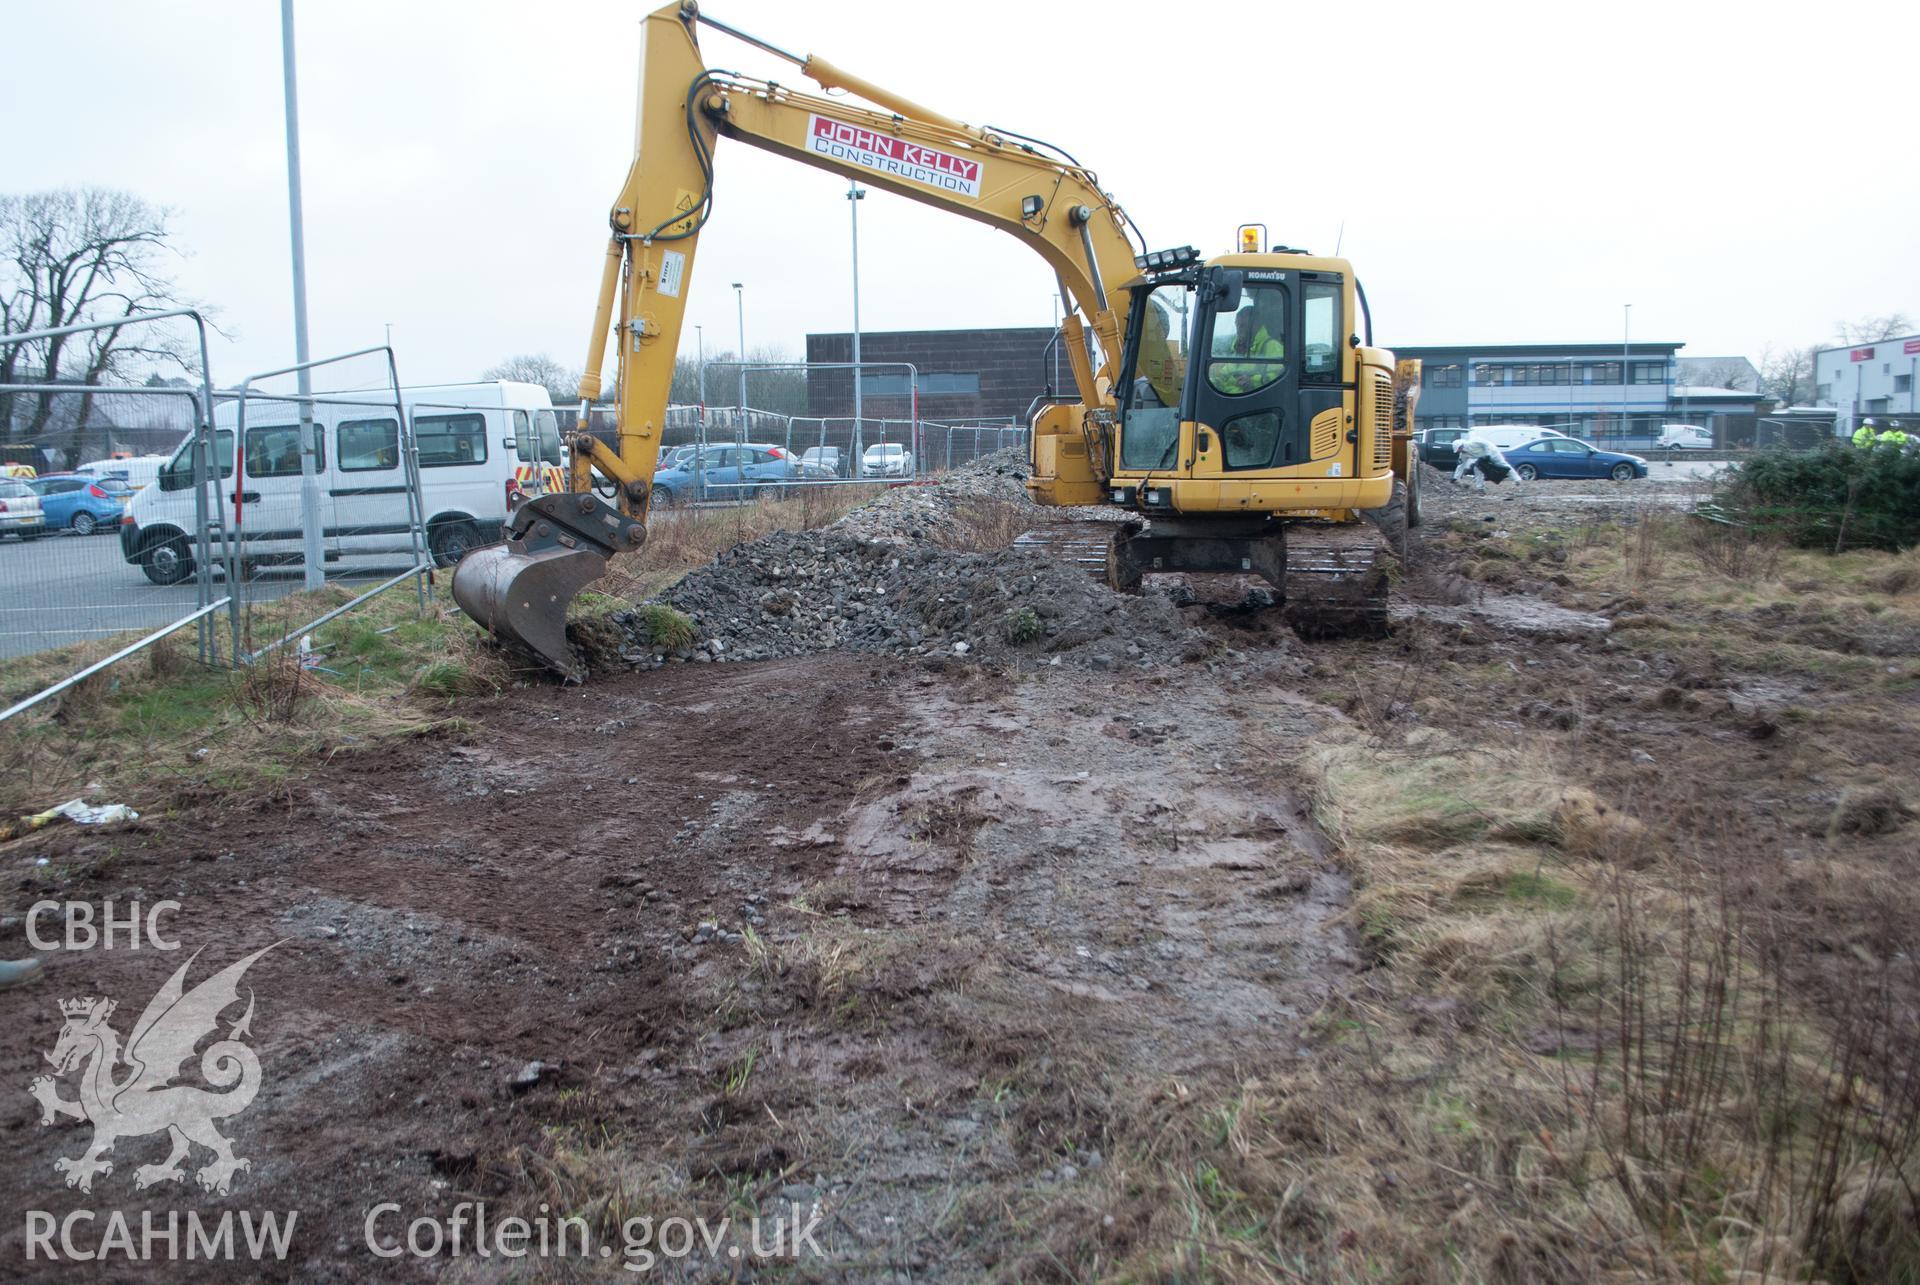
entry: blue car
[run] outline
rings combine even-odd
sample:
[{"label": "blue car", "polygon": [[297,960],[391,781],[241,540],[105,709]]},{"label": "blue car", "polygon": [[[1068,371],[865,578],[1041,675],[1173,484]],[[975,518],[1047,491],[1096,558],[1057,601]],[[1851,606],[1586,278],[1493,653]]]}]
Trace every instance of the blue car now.
[{"label": "blue car", "polygon": [[122,479],[55,474],[33,479],[27,483],[41,498],[44,526],[50,532],[69,530],[79,535],[90,535],[101,530],[118,530],[125,506],[134,493]]},{"label": "blue car", "polygon": [[748,443],[739,445],[709,445],[703,449],[681,448],[665,456],[653,479],[653,504],[670,505],[691,500],[752,498],[763,485],[799,479],[803,475],[796,460],[779,445]]},{"label": "blue car", "polygon": [[1567,437],[1540,438],[1503,453],[1522,480],[1547,479],[1591,479],[1608,478],[1621,482],[1648,476],[1648,468],[1645,459],[1633,455],[1599,450],[1584,441]]}]

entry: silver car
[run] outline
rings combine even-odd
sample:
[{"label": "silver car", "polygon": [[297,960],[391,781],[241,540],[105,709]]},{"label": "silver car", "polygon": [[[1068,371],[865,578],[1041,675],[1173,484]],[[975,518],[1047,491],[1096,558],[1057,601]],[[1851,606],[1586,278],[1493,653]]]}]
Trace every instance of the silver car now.
[{"label": "silver car", "polygon": [[37,539],[44,531],[44,520],[40,497],[23,481],[17,478],[0,478],[0,534],[14,534],[23,542]]},{"label": "silver car", "polygon": [[860,473],[864,478],[893,477],[908,477],[914,473],[914,456],[904,445],[897,443],[879,443],[866,448],[862,455]]}]

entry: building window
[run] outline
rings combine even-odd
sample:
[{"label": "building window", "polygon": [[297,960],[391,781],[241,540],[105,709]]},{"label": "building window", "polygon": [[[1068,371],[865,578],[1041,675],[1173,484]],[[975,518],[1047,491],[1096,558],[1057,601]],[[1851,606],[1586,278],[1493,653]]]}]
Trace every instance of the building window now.
[{"label": "building window", "polygon": [[1893,388],[1896,393],[1912,392],[1912,375],[1895,375]]},{"label": "building window", "polygon": [[1433,416],[1417,416],[1416,427],[1422,430],[1448,428],[1462,428],[1466,426],[1464,416],[1456,415],[1435,415]]},{"label": "building window", "polygon": [[1505,385],[1505,367],[1483,363],[1475,367],[1474,376],[1474,384],[1485,386]]},{"label": "building window", "polygon": [[1815,395],[1816,402],[1824,403],[1831,400],[1832,392],[1832,387],[1830,383],[1816,384]]},{"label": "building window", "polygon": [[1631,368],[1631,379],[1634,384],[1663,384],[1667,382],[1667,367],[1665,362],[1634,362]]},{"label": "building window", "polygon": [[1426,367],[1423,374],[1423,381],[1427,387],[1438,388],[1458,388],[1464,385],[1464,369],[1460,365],[1459,364]]},{"label": "building window", "polygon": [[[922,372],[919,377],[919,390],[922,395],[977,395],[980,391],[980,377],[978,373],[964,372]],[[912,382],[907,372],[862,373],[861,390],[864,396],[907,396],[911,392]]]},{"label": "building window", "polygon": [[1619,384],[1621,380],[1621,364],[1616,362],[1591,364],[1584,366],[1586,382],[1590,384]]}]

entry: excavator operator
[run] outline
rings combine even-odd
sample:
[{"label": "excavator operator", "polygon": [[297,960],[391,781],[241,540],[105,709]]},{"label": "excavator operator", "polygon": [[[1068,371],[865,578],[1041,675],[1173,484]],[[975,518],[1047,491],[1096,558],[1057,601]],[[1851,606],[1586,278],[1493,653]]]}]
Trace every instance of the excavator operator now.
[{"label": "excavator operator", "polygon": [[1168,408],[1179,406],[1185,378],[1186,362],[1179,344],[1170,340],[1170,325],[1164,310],[1155,302],[1147,308],[1137,364],[1139,375],[1136,381],[1134,405],[1139,406],[1156,405]]}]

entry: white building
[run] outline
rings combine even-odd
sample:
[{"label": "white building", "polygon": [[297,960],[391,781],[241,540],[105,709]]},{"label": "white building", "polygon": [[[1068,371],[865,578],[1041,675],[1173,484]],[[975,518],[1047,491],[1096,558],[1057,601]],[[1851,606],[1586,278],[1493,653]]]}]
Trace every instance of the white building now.
[{"label": "white building", "polygon": [[1816,351],[1814,359],[1815,404],[1840,409],[1841,435],[1852,431],[1860,417],[1884,414],[1905,415],[1920,413],[1920,404],[1916,404],[1916,385],[1920,385],[1920,334]]}]

